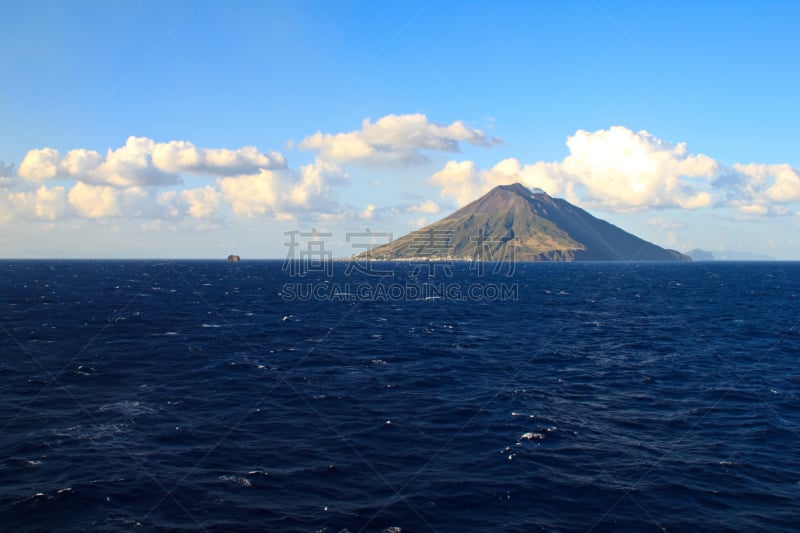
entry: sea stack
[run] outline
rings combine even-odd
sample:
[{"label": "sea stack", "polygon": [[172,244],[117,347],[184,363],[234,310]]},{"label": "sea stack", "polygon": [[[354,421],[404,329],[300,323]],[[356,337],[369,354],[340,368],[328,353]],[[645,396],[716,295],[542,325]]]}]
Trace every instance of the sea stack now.
[{"label": "sea stack", "polygon": [[240,262],[240,256],[238,255],[230,255],[227,257],[227,261],[236,263]]}]

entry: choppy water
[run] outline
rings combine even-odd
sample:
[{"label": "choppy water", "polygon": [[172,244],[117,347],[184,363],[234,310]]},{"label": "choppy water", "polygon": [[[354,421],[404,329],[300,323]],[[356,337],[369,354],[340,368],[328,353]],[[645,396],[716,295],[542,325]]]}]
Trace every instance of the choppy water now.
[{"label": "choppy water", "polygon": [[[277,262],[3,261],[0,268],[0,524],[8,530],[146,530],[399,531],[661,530],[792,529],[800,525],[800,350],[799,323],[800,263],[606,264],[519,264],[513,273],[479,273],[460,263],[424,283],[414,279],[411,264],[389,265],[397,276],[377,279],[335,264],[332,277],[321,271],[293,278]],[[386,283],[405,288],[391,293]],[[493,290],[509,289],[502,299]]]}]

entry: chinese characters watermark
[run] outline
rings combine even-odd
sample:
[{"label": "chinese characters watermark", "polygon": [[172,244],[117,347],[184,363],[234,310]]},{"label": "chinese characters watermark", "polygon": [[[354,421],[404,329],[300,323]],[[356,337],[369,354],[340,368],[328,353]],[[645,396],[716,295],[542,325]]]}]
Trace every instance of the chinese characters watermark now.
[{"label": "chinese characters watermark", "polygon": [[[442,300],[475,301],[517,300],[519,295],[517,283],[497,282],[498,276],[510,277],[514,274],[515,249],[508,240],[491,238],[482,228],[465,242],[455,243],[456,234],[454,230],[431,228],[414,232],[399,241],[394,241],[392,232],[376,232],[367,227],[362,231],[346,233],[344,243],[351,248],[349,256],[334,256],[334,233],[311,228],[310,232],[298,230],[285,232],[287,252],[281,269],[291,277],[302,278],[312,272],[316,281],[285,283],[281,295],[284,300],[355,301]],[[454,273],[456,263],[468,264],[470,274],[457,278]],[[334,265],[337,261],[344,264],[344,270],[336,270],[344,280],[344,284],[334,277]],[[397,270],[399,261],[407,265],[399,276]],[[474,280],[491,274],[491,279]]]}]

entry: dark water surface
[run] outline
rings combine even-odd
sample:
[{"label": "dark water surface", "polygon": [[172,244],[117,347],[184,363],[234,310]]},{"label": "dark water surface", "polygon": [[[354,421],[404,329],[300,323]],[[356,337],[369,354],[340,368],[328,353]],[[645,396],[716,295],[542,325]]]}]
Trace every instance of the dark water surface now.
[{"label": "dark water surface", "polygon": [[[330,277],[323,271],[292,278],[279,262],[1,261],[0,276],[0,523],[5,530],[136,530],[398,531],[662,530],[790,530],[800,526],[800,263],[598,264],[517,264],[514,272],[480,273],[461,263],[427,281],[414,279],[411,264],[396,264],[394,278],[367,276],[336,262]],[[444,292],[426,290],[445,282]]]}]

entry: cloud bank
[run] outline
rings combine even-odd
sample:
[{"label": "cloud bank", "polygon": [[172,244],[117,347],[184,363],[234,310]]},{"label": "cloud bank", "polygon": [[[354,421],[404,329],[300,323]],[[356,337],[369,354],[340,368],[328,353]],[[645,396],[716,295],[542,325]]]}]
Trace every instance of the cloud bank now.
[{"label": "cloud bank", "polygon": [[[448,125],[433,123],[423,114],[390,115],[372,121],[363,120],[361,130],[344,133],[324,134],[319,132],[304,139],[299,146],[302,150],[315,152],[314,162],[291,169],[282,153],[263,152],[252,146],[237,148],[202,148],[185,139],[161,142],[145,137],[130,136],[121,147],[110,148],[104,153],[81,147],[62,153],[51,147],[32,149],[26,153],[14,174],[14,165],[3,165],[0,186],[11,191],[0,195],[0,206],[6,214],[5,221],[17,217],[27,220],[52,221],[72,217],[92,220],[123,217],[170,219],[187,218],[210,219],[227,210],[236,217],[264,217],[282,220],[300,217],[312,218],[345,215],[335,199],[337,190],[349,182],[349,175],[340,165],[351,163],[375,164],[400,167],[429,161],[426,152],[460,153],[462,144],[474,146],[491,146],[500,142],[458,120]],[[213,178],[214,186],[190,187],[186,184],[196,177]],[[438,212],[438,204],[430,202],[418,206],[418,212]],[[359,218],[361,207],[350,214]]]},{"label": "cloud bank", "polygon": [[254,147],[244,147],[236,150],[199,148],[187,141],[175,141],[160,143],[148,138],[130,136],[123,147],[108,150],[104,157],[96,151],[84,149],[74,149],[61,156],[57,150],[50,148],[35,149],[28,152],[21,162],[18,173],[19,177],[32,182],[43,182],[56,179],[73,179],[92,184],[122,187],[175,185],[182,184],[181,174],[192,174],[218,176],[255,173],[262,169],[286,168],[286,162],[283,156],[277,152],[261,153]]},{"label": "cloud bank", "polygon": [[788,165],[722,164],[707,155],[691,153],[685,143],[674,144],[660,139],[645,131],[636,132],[624,127],[617,126],[592,132],[580,130],[566,140],[569,154],[561,161],[523,164],[515,158],[506,159],[487,169],[481,169],[472,161],[450,161],[429,179],[429,183],[439,187],[441,196],[453,198],[458,205],[463,205],[497,185],[518,182],[543,189],[553,196],[562,196],[577,204],[611,211],[632,212],[653,209],[674,208],[691,210],[708,207],[731,207],[748,214],[790,214],[794,212],[787,204],[800,201],[800,177],[797,170]]},{"label": "cloud bank", "polygon": [[[14,178],[0,175],[0,187],[28,185],[24,190],[0,194],[0,206],[6,214],[5,221],[18,217],[25,220],[50,222],[70,217],[92,219],[125,217],[167,219],[191,218],[200,219],[218,218],[224,203],[229,204],[234,215],[250,217],[260,215],[291,219],[299,213],[316,214],[336,210],[336,204],[331,199],[334,189],[347,181],[348,175],[334,164],[318,161],[295,170],[289,168],[283,155],[276,152],[262,152],[251,146],[236,149],[218,148],[199,148],[189,141],[157,142],[149,138],[131,136],[122,147],[108,150],[105,155],[86,149],[74,149],[62,154],[52,148],[32,149],[25,155]],[[163,191],[168,187],[183,186],[193,175],[215,178],[215,186]],[[2,165],[3,174],[13,174],[13,165]],[[48,185],[55,181],[66,182],[58,185]]]},{"label": "cloud bank", "polygon": [[[428,161],[430,152],[457,154],[466,146],[489,147],[501,142],[459,121],[448,124],[433,123],[423,114],[389,115],[374,121],[364,120],[359,130],[331,134],[318,132],[302,140],[299,149],[313,152],[313,161],[292,168],[280,152],[262,151],[253,146],[201,148],[186,140],[159,142],[146,137],[129,137],[123,145],[103,153],[82,147],[62,153],[50,147],[31,149],[17,166],[0,162],[0,222],[19,220],[51,222],[69,218],[92,220],[118,218],[221,221],[225,216],[272,219],[367,220],[402,215],[436,215],[442,208],[431,199],[414,205],[376,204],[345,206],[337,201],[337,193],[349,183],[348,164],[363,164],[402,168]],[[568,153],[562,160],[524,163],[512,156],[484,169],[471,160],[451,160],[426,180],[438,188],[441,195],[462,206],[499,184],[520,182],[589,208],[623,212],[666,209],[689,210],[728,207],[746,218],[797,214],[800,201],[800,173],[788,164],[722,163],[706,155],[690,151],[686,143],[671,143],[644,131],[636,132],[621,126],[591,132],[580,130],[566,138]]]}]

